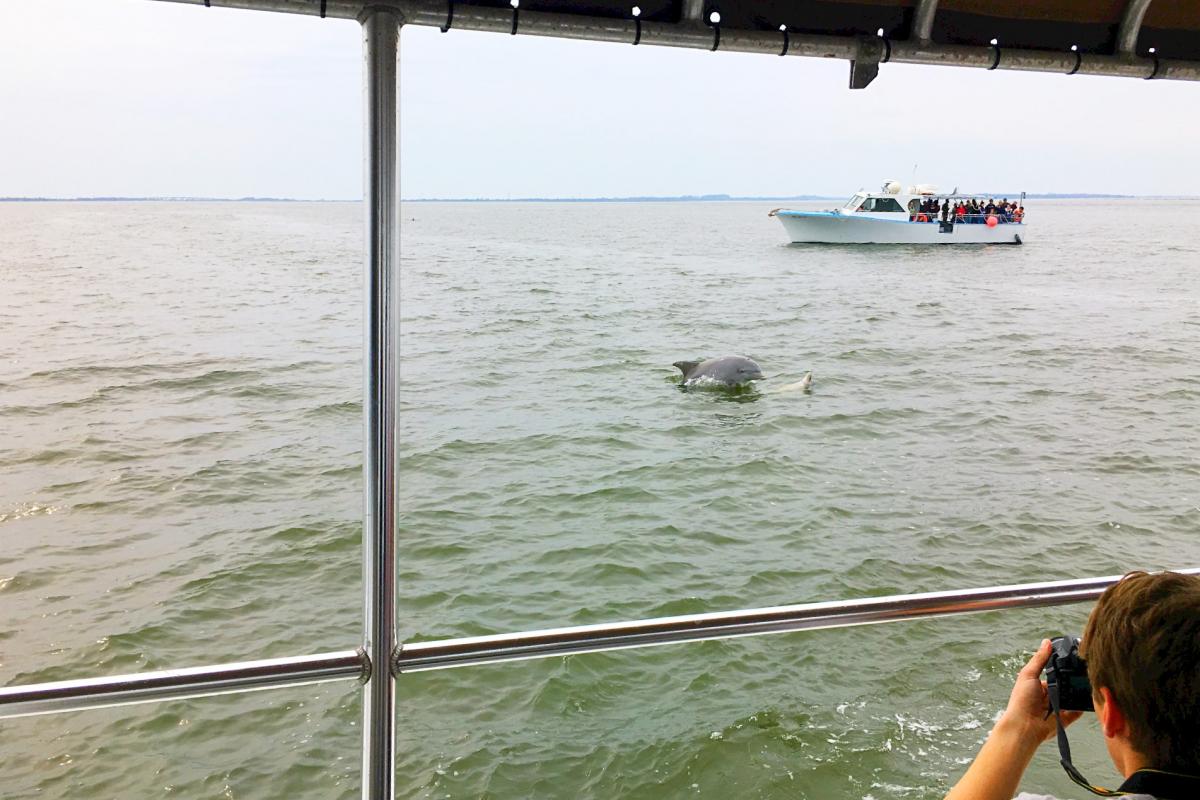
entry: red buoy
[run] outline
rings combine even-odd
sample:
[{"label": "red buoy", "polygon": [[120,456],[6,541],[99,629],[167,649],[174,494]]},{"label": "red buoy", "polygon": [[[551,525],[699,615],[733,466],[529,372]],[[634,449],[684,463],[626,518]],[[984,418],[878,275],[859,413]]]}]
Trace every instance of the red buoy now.
[{"label": "red buoy", "polygon": [[997,226],[998,222],[997,217],[993,215],[989,215],[986,220],[986,224],[989,228],[993,228]]}]

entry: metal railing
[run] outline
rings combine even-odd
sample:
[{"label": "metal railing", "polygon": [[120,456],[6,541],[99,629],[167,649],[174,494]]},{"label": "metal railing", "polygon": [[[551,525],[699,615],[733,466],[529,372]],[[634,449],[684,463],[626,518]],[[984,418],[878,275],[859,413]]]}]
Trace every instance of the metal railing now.
[{"label": "metal railing", "polygon": [[[153,701],[173,700],[356,678],[366,684],[385,683],[404,673],[678,643],[885,623],[1002,610],[1064,605],[1094,600],[1121,576],[1102,577],[890,596],[708,613],[401,644],[391,656],[391,671],[376,673],[365,650],[349,651],[80,680],[73,680],[0,688],[0,718],[55,713]],[[1179,572],[1200,575],[1200,567]]]},{"label": "metal railing", "polygon": [[[32,715],[356,679],[363,683],[363,798],[389,800],[394,796],[395,677],[401,673],[645,646],[898,621],[997,610],[1083,602],[1098,597],[1118,576],[731,611],[397,645],[396,639],[397,401],[399,369],[399,201],[397,159],[397,62],[400,24],[443,25],[446,3],[329,0],[173,0],[223,6],[356,18],[362,24],[365,66],[366,282],[364,401],[364,627],[361,648],[339,652],[0,688],[0,717]],[[521,14],[522,33],[611,41],[629,41],[634,31],[634,22],[540,13]],[[892,61],[988,66],[991,51],[898,42],[892,45]],[[643,43],[708,48],[711,33],[697,22],[640,25]],[[852,39],[794,36],[790,55],[853,58],[857,52]],[[501,9],[461,7],[455,18],[457,28],[510,32],[511,15]],[[763,32],[730,31],[722,36],[722,49],[746,52],[777,52],[778,42]],[[1147,60],[1089,58],[1081,72],[1146,77]],[[1011,54],[1004,68],[1053,70],[1061,66],[1053,54]],[[1160,78],[1200,79],[1200,65],[1176,62],[1157,70]]]},{"label": "metal railing", "polygon": [[[626,19],[522,10],[515,16],[513,8],[469,5],[443,0],[165,0],[175,2],[353,19],[359,19],[366,9],[392,9],[408,25],[632,44],[676,47],[795,57],[838,59],[862,63],[898,63],[1082,75],[1098,75],[1157,80],[1200,80],[1200,61],[1138,56],[1131,51],[1141,25],[1141,17],[1124,20],[1120,36],[1121,50],[1114,54],[1084,53],[1077,50],[1052,51],[989,46],[949,45],[915,37],[903,39],[805,34],[782,29],[775,31],[749,30],[707,25],[698,15],[685,13],[680,22],[655,22],[630,16]],[[928,11],[931,21],[936,5]],[[1146,0],[1134,0],[1144,6]]]},{"label": "metal railing", "polygon": [[[622,623],[601,624],[406,644],[401,646],[393,662],[394,674],[515,660],[559,656],[656,645],[853,626],[1009,609],[1053,606],[1093,600],[1122,576],[1104,577],[847,600],[656,618]],[[1200,575],[1200,568],[1180,571]]]},{"label": "metal railing", "polygon": [[350,650],[315,655],[269,659],[199,667],[176,669],[0,688],[0,718],[26,716],[92,709],[149,702],[186,699],[232,693],[299,686],[346,679],[357,679],[365,683],[370,680],[370,663],[364,650]]},{"label": "metal railing", "polygon": [[[957,215],[952,212],[944,221],[939,212],[921,212],[913,213],[909,212],[909,222],[934,223],[943,222],[959,224],[986,224],[988,217],[995,217],[997,224],[1023,224],[1025,216],[1017,217],[999,212]],[[920,219],[923,215],[926,219]]]}]

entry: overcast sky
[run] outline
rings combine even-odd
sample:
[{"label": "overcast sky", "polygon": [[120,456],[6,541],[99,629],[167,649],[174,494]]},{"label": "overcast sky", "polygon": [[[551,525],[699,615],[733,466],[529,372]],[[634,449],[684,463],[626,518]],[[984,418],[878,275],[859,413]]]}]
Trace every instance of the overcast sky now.
[{"label": "overcast sky", "polygon": [[[412,28],[402,34],[402,192],[405,197],[625,196],[724,193],[739,195],[846,194],[889,178],[921,181],[978,190],[1200,195],[1200,162],[1195,153],[1200,116],[1200,84],[886,65],[868,90],[849,92],[847,62],[678,50]],[[140,0],[0,1],[0,196],[166,195],[354,199],[361,193],[361,45],[357,23]]]}]

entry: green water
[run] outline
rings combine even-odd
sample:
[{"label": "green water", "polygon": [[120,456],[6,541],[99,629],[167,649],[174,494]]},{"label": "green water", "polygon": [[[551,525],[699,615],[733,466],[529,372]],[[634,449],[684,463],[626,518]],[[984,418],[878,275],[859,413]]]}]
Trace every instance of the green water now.
[{"label": "green water", "polygon": [[[423,639],[776,604],[1118,573],[1126,569],[1200,564],[1200,403],[1196,202],[1030,203],[1031,241],[1021,248],[788,247],[760,204],[416,204],[403,209],[401,637]],[[350,648],[360,640],[361,388],[360,206],[347,204],[102,204],[0,205],[0,433],[0,681],[10,684]],[[400,680],[398,792],[404,798],[936,798],[960,775],[1006,697],[1016,670],[1042,635],[1082,629],[1087,607],[1064,608],[695,644],[407,675]],[[0,793],[7,798],[354,798],[359,792],[358,688],[335,685],[0,722]],[[678,390],[671,361],[727,353],[752,355],[770,376],[759,393],[734,397]],[[1113,776],[1094,726],[1073,728],[1079,766],[1101,783]],[[1079,797],[1048,749],[1036,758],[1025,788]],[[813,370],[812,394],[770,391]]]}]

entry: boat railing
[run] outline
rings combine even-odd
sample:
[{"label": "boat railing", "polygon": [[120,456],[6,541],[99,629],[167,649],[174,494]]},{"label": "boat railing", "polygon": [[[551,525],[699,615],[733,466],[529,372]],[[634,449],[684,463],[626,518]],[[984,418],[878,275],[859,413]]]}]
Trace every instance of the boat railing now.
[{"label": "boat railing", "polygon": [[[1122,576],[1097,577],[746,609],[398,644],[382,670],[376,668],[364,648],[317,654],[0,688],[0,717],[27,716],[312,684],[339,680],[388,681],[405,673],[679,643],[866,625],[1013,609],[1057,606],[1093,600]],[[1200,575],[1200,567],[1178,571]]]},{"label": "boat railing", "polygon": [[[988,217],[995,217],[998,224],[1021,224],[1024,220],[1024,214],[1019,218],[998,212],[988,213],[958,215],[951,213],[945,221],[957,224],[986,224]],[[909,222],[935,223],[943,221],[940,212],[936,214],[929,212],[920,212],[915,214],[909,213]]]},{"label": "boat railing", "polygon": [[[460,8],[440,2],[351,0],[181,0],[187,2],[358,19],[362,26],[365,66],[365,186],[364,479],[365,511],[363,543],[364,606],[362,638],[356,647],[334,652],[121,675],[0,687],[0,717],[23,716],[349,680],[363,685],[363,797],[367,800],[390,800],[394,795],[395,731],[395,677],[410,672],[676,643],[890,622],[1008,609],[1052,606],[1093,600],[1120,577],[1110,576],[748,609],[432,641],[399,643],[396,624],[397,590],[399,306],[399,204],[397,158],[397,64],[400,24],[442,25],[473,29],[517,32],[517,0],[509,10],[476,6]],[[693,24],[621,22],[530,11],[519,14],[523,33],[617,41],[637,31],[644,42],[707,48],[708,33]],[[964,48],[950,49],[896,42],[891,60],[924,63],[981,65],[994,57]],[[796,36],[791,41],[794,54],[855,56],[855,40]],[[1147,59],[1090,58],[1075,71],[1144,77]],[[760,33],[730,31],[721,46],[745,52],[767,52],[777,46],[773,37]],[[1056,69],[1056,55],[1011,54],[1016,69]],[[1182,62],[1162,67],[1163,78],[1200,78],[1200,66]]]},{"label": "boat railing", "polygon": [[[0,688],[0,718],[34,715],[306,685],[332,681],[388,682],[405,673],[679,643],[875,624],[1012,609],[1057,606],[1093,600],[1122,576],[1109,576],[756,608],[398,644],[380,670],[364,648],[317,654]],[[1179,569],[1180,573],[1200,575],[1200,568]],[[386,575],[376,574],[374,583],[388,580]]]}]

